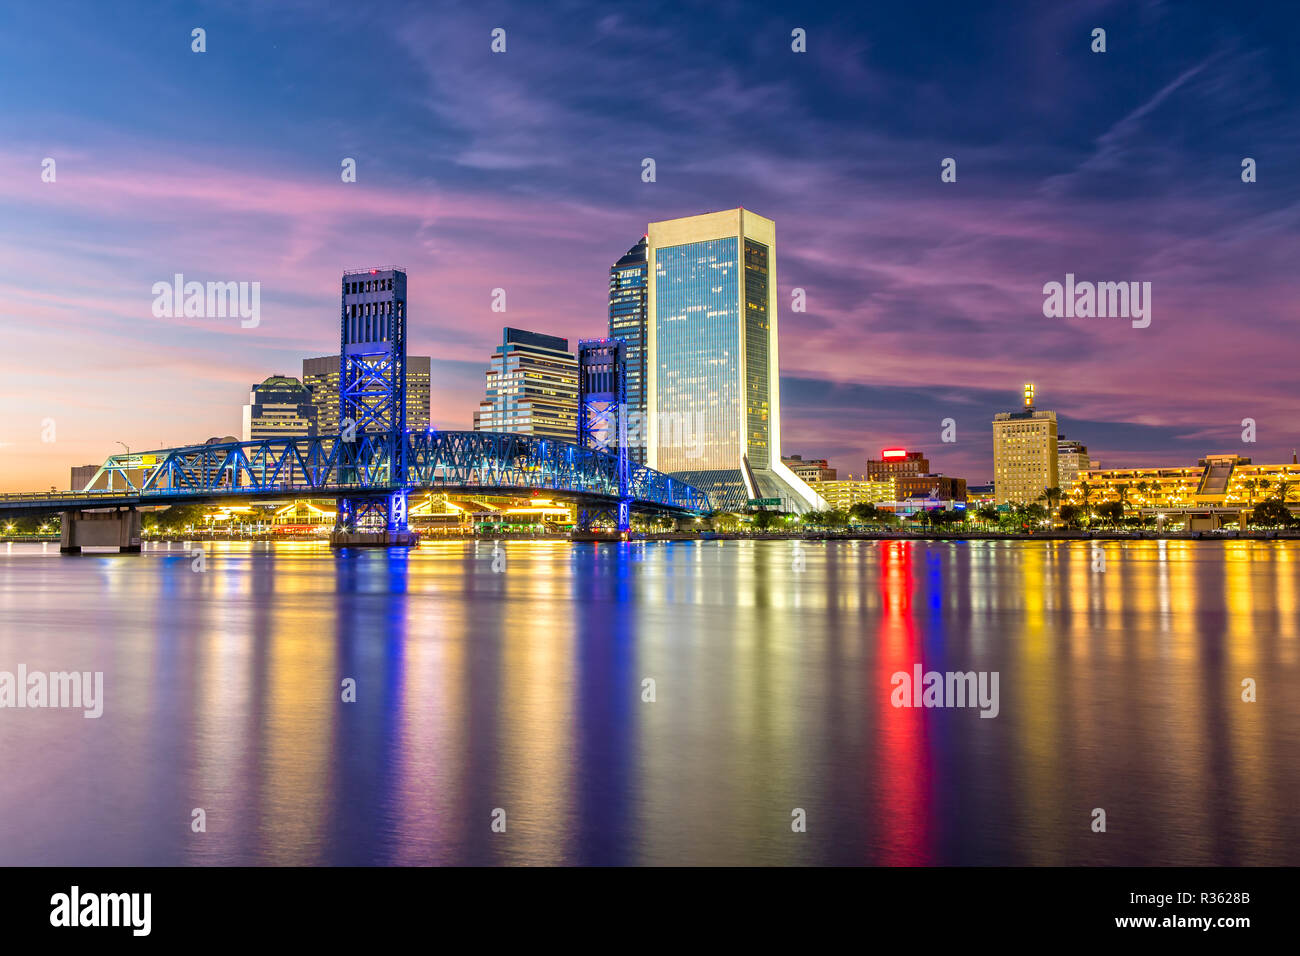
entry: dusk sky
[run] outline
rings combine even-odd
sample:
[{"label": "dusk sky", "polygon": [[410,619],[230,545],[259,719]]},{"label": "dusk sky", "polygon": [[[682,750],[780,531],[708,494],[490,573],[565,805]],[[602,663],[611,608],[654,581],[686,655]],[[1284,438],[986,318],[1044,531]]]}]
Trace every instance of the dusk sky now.
[{"label": "dusk sky", "polygon": [[[249,387],[272,373],[301,375],[301,358],[337,352],[338,283],[342,270],[395,263],[409,270],[410,352],[433,356],[433,424],[467,430],[483,392],[486,361],[505,324],[575,339],[606,334],[608,267],[644,233],[647,222],[742,206],[776,221],[784,453],[828,458],[843,476],[895,443],[928,451],[934,469],[981,483],[992,479],[991,416],[1015,408],[1024,381],[1103,465],[1185,465],[1208,453],[1240,453],[1265,464],[1288,460],[1299,441],[1300,273],[1300,14],[1293,3],[1083,2],[861,4],[856,14],[808,4],[332,3],[55,3],[0,7],[0,370],[0,491],[67,488],[70,467],[120,453],[238,434]],[[243,329],[237,319],[154,318],[151,286],[178,273],[190,280],[261,282],[261,325]],[[1044,282],[1150,281],[1153,321],[1142,330],[1122,318],[1044,318]],[[955,418],[958,442],[940,444],[942,419]],[[1106,29],[1106,53],[1090,52],[1092,28]],[[943,158],[957,160],[957,182],[940,182]],[[357,160],[357,183],[340,181],[344,157]],[[1258,443],[1243,444],[1241,420],[1257,421]],[[191,52],[192,28],[206,29],[206,53]],[[506,29],[506,53],[489,50],[494,27]],[[507,313],[490,310],[495,287],[507,289]],[[806,289],[807,312],[790,311],[793,288]],[[1256,160],[1258,182],[1242,183],[1244,157]],[[806,30],[807,53],[791,51],[793,29]],[[656,182],[641,182],[645,157],[656,160]],[[44,158],[56,160],[56,182],[41,181]]]}]

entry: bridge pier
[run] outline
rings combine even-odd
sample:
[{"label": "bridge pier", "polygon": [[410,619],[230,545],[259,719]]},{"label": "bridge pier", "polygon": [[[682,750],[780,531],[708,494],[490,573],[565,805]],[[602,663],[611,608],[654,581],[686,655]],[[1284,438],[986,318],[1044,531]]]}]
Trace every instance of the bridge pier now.
[{"label": "bridge pier", "polygon": [[407,489],[402,489],[382,497],[354,498],[338,499],[338,522],[330,537],[330,547],[418,547],[419,533],[409,530],[407,520]]},{"label": "bridge pier", "polygon": [[141,515],[135,508],[102,511],[66,511],[62,513],[62,524],[60,552],[66,554],[77,554],[82,552],[83,547],[117,547],[120,553],[141,553]]},{"label": "bridge pier", "polygon": [[334,530],[330,536],[330,545],[335,548],[350,547],[417,547],[419,542],[418,532],[408,530],[398,531],[350,531]]}]

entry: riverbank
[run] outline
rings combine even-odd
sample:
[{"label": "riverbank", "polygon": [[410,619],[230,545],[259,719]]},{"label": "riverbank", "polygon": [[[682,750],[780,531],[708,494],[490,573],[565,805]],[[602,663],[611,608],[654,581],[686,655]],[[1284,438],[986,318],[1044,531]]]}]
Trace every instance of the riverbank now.
[{"label": "riverbank", "polygon": [[937,540],[952,541],[975,540],[1013,540],[1017,541],[1064,540],[1300,540],[1300,530],[1218,531],[1176,532],[1096,530],[1092,531],[1047,531],[1030,533],[969,531],[951,533],[911,530],[907,531],[819,531],[777,532],[676,532],[632,533],[631,540]]},{"label": "riverbank", "polygon": [[[724,541],[791,540],[819,541],[842,540],[1010,541],[1137,540],[1300,540],[1300,529],[1287,530],[1171,532],[1106,530],[1080,531],[1057,530],[1026,533],[991,531],[944,532],[919,530],[893,531],[844,530],[836,531],[702,532],[689,531],[631,532],[626,541]],[[578,543],[617,542],[625,539],[615,532],[564,534],[503,533],[486,535],[455,535],[421,532],[422,542],[451,541],[557,541]],[[301,543],[328,543],[328,536],[197,534],[144,538],[145,548],[210,541],[235,541]],[[59,542],[59,535],[0,535],[0,543],[26,543]]]}]

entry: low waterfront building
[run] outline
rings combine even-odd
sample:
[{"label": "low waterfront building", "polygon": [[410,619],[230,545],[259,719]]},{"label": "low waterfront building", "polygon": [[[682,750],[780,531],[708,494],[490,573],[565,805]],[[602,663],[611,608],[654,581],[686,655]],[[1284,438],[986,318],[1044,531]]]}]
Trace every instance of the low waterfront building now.
[{"label": "low waterfront building", "polygon": [[799,455],[782,456],[782,462],[798,477],[806,482],[816,482],[833,481],[837,479],[837,470],[829,467],[827,459],[804,459]]},{"label": "low waterfront building", "polygon": [[868,480],[864,478],[854,479],[851,475],[846,479],[839,479],[828,481],[822,481],[817,484],[817,491],[825,500],[829,508],[837,510],[846,510],[859,503],[880,503],[894,501],[897,496],[895,482],[891,480]]},{"label": "low waterfront building", "polygon": [[895,479],[898,498],[925,497],[965,502],[967,496],[966,479],[940,474],[903,475]]},{"label": "low waterfront building", "polygon": [[[1082,472],[1066,499],[1069,503],[1093,509],[1103,504],[1121,502],[1128,514],[1184,513],[1209,519],[1208,527],[1217,527],[1224,520],[1235,521],[1265,500],[1282,500],[1294,511],[1300,510],[1300,463],[1256,465],[1248,458],[1233,454],[1219,454],[1200,458],[1195,466],[1092,469]],[[1194,519],[1188,526],[1195,529],[1202,524]]]},{"label": "low waterfront building", "polygon": [[908,516],[919,513],[937,510],[964,512],[968,507],[966,501],[960,501],[950,498],[938,498],[927,496],[911,496],[896,501],[883,503],[879,506],[884,510],[888,510],[899,516]]}]

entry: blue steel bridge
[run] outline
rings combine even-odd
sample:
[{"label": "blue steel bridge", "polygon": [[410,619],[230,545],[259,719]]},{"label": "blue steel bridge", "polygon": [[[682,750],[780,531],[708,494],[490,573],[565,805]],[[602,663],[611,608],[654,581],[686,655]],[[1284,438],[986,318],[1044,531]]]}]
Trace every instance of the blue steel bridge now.
[{"label": "blue steel bridge", "polygon": [[582,529],[605,514],[627,532],[633,510],[674,515],[702,514],[710,509],[709,497],[688,484],[630,461],[627,450],[626,347],[620,338],[579,342],[577,423],[573,443],[524,434],[407,429],[406,408],[407,330],[407,275],[402,268],[345,271],[341,284],[338,434],[209,444],[111,456],[81,492],[0,496],[0,516],[63,513],[63,552],[78,552],[83,545],[139,550],[139,506],[217,501],[323,497],[338,499],[335,544],[412,544],[416,538],[408,531],[407,504],[410,492],[437,489],[463,494],[512,495],[540,491],[577,502]]},{"label": "blue steel bridge", "polygon": [[[546,491],[594,511],[613,510],[624,500],[633,510],[683,515],[705,513],[711,507],[706,495],[678,479],[628,461],[626,483],[620,483],[621,455],[569,443],[519,434],[430,430],[406,432],[399,443],[391,433],[357,433],[351,442],[339,436],[218,443],[115,455],[106,460],[88,486],[98,490],[0,495],[0,515],[10,516],[89,509],[217,501],[323,497],[389,500],[404,493],[435,489],[465,494],[504,495]],[[398,480],[396,462],[404,458],[405,480]]]}]

